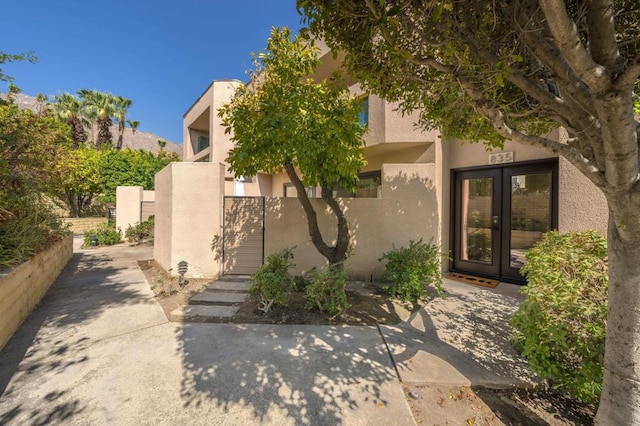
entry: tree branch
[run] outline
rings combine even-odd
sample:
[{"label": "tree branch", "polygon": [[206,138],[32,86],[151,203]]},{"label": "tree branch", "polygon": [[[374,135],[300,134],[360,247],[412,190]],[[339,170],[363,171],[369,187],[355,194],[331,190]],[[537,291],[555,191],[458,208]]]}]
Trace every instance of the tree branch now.
[{"label": "tree branch", "polygon": [[591,90],[594,94],[598,95],[606,92],[611,87],[611,77],[607,68],[595,62],[581,42],[575,23],[571,20],[567,14],[565,3],[554,0],[540,0],[539,3],[545,16],[550,31],[557,43],[558,48],[576,74]]},{"label": "tree branch", "polygon": [[523,8],[517,8],[517,2],[513,2],[513,4],[510,8],[513,19],[513,27],[520,39],[534,55],[539,60],[551,71],[554,81],[562,86],[562,94],[570,94],[581,107],[587,115],[595,115],[589,109],[591,101],[589,92],[584,84],[576,75],[571,67],[560,53],[557,47],[547,41],[543,34],[543,27],[536,25],[536,20],[531,16],[526,15]]},{"label": "tree branch", "polygon": [[587,23],[589,31],[589,50],[593,58],[597,63],[605,66],[612,75],[622,72],[622,58],[619,51],[616,40],[616,33],[614,25],[614,6],[612,0],[592,0],[587,3]]},{"label": "tree branch", "polygon": [[633,90],[637,80],[640,78],[640,53],[634,59],[627,67],[619,77],[614,80],[614,90]]},{"label": "tree branch", "polygon": [[516,141],[526,145],[532,146],[541,147],[561,155],[567,159],[596,185],[601,188],[605,187],[605,183],[604,173],[595,166],[581,153],[576,149],[568,145],[542,137],[533,135],[527,135],[519,131],[512,128],[505,122],[503,113],[494,105],[489,101],[485,99],[482,93],[475,87],[473,83],[463,77],[458,77],[459,83],[465,92],[470,98],[472,103],[476,109],[493,123],[494,127],[498,133],[508,139]]}]

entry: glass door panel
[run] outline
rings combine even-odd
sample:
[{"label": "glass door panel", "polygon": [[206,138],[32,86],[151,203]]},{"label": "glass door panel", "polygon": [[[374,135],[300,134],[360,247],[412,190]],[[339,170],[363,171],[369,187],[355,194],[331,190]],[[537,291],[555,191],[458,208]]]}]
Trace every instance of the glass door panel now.
[{"label": "glass door panel", "polygon": [[488,264],[492,264],[492,213],[493,187],[494,182],[492,177],[468,179],[462,179],[462,194],[461,201],[462,213],[461,260],[482,262]]},{"label": "glass door panel", "polygon": [[455,182],[455,237],[454,268],[456,269],[483,274],[498,274],[500,262],[499,214],[500,206],[500,194],[501,188],[499,170],[491,169],[485,170],[456,173]]},{"label": "glass door panel", "polygon": [[545,173],[515,175],[511,176],[511,204],[509,258],[509,268],[519,268],[524,264],[525,252],[541,239],[543,234],[551,229],[551,187],[552,179],[551,172]]}]

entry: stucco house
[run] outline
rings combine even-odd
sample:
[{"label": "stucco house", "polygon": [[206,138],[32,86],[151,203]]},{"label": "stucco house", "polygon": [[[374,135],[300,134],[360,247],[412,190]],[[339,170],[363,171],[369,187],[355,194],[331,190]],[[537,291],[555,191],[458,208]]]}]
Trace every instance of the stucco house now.
[{"label": "stucco house", "polygon": [[[443,270],[473,274],[511,282],[523,282],[519,271],[525,251],[547,231],[554,229],[561,231],[595,229],[605,233],[608,213],[604,196],[566,160],[544,150],[507,142],[503,150],[487,152],[483,145],[443,139],[438,131],[425,131],[415,126],[417,116],[401,116],[394,104],[363,92],[357,81],[351,80],[349,89],[362,99],[364,107],[361,119],[368,125],[365,152],[367,164],[360,174],[361,186],[355,194],[339,193],[350,224],[353,252],[347,263],[349,274],[358,279],[377,279],[385,267],[378,260],[385,251],[421,238],[439,244],[452,260],[443,263]],[[247,274],[255,271],[269,253],[295,245],[296,271],[301,272],[326,263],[310,242],[303,211],[295,197],[295,191],[285,174],[235,177],[226,169],[225,158],[232,144],[216,111],[232,97],[240,81],[213,81],[185,114],[183,122],[183,162],[170,165],[156,176],[156,260],[169,271],[182,259],[190,263],[190,274],[197,276],[218,276],[224,274]],[[317,79],[327,78],[340,64],[341,56],[336,57],[319,41],[321,52]],[[330,238],[335,228],[330,214],[320,218],[324,234]],[[327,211],[321,199],[313,200],[321,211]],[[560,141],[565,135],[561,129],[554,134]],[[315,196],[315,188],[308,188],[309,194]]]}]

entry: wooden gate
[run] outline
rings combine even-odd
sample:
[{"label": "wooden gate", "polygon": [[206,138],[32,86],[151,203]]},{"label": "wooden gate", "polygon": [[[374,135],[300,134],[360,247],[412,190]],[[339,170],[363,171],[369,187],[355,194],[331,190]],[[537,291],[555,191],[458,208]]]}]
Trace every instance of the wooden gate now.
[{"label": "wooden gate", "polygon": [[154,205],[155,205],[154,201],[142,201],[141,204],[141,217],[140,221],[143,222],[147,220],[151,216],[155,214],[155,209]]},{"label": "wooden gate", "polygon": [[223,268],[224,274],[241,275],[248,275],[254,273],[263,264],[264,254],[264,225],[265,203],[264,197],[224,197]]}]

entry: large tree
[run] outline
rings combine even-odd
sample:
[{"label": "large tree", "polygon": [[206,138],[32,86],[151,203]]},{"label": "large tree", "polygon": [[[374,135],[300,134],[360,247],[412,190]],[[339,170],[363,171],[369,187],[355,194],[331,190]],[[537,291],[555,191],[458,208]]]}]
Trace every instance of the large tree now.
[{"label": "large tree", "polygon": [[[593,182],[605,195],[609,208],[608,240],[610,281],[603,391],[596,420],[598,424],[640,424],[640,187],[638,137],[640,126],[634,114],[634,86],[637,93],[640,73],[640,2],[633,0],[558,1],[554,0],[450,0],[427,1],[375,0],[298,0],[298,6],[309,21],[312,32],[321,37],[334,49],[346,52],[346,66],[365,88],[392,101],[399,101],[404,111],[420,110],[421,124],[429,128],[440,128],[444,135],[484,142],[498,147],[506,138],[527,145],[545,148],[564,157]],[[560,141],[546,136],[549,129],[561,126],[569,133],[568,141]]]},{"label": "large tree", "polygon": [[[227,132],[231,132],[235,144],[227,159],[230,169],[237,176],[254,176],[260,171],[271,173],[285,172],[297,191],[297,197],[306,214],[310,238],[317,250],[333,265],[340,267],[346,256],[350,240],[348,223],[342,208],[332,194],[336,185],[346,189],[354,189],[357,182],[359,170],[364,166],[362,138],[365,130],[359,123],[360,102],[345,89],[310,79],[318,63],[317,52],[300,37],[291,38],[289,29],[272,29],[265,52],[253,56],[256,69],[251,82],[239,88],[235,97],[219,111]],[[318,225],[317,214],[305,189],[309,186],[321,188],[321,197],[337,219],[337,237],[334,246],[325,242]]]},{"label": "large tree", "polygon": [[71,217],[80,217],[83,212],[92,202],[95,196],[101,192],[100,160],[103,155],[103,151],[99,151],[89,147],[82,145],[80,147],[66,151],[60,160],[56,163],[55,172],[52,176],[52,184],[49,192],[65,203],[69,210]]},{"label": "large tree", "polygon": [[160,152],[156,154],[148,151],[125,149],[120,150],[114,149],[107,149],[102,151],[98,164],[98,177],[100,185],[100,200],[107,202],[116,202],[116,186],[141,186],[148,190],[153,190],[155,183],[155,175],[171,162],[180,161],[179,156],[175,153]]},{"label": "large tree", "polygon": [[56,95],[54,98],[53,108],[59,118],[66,122],[70,126],[73,143],[73,148],[76,149],[80,146],[83,145],[87,138],[87,133],[84,127],[89,124],[85,116],[83,103],[76,97],[68,93],[65,93],[60,95]]},{"label": "large tree", "polygon": [[97,123],[98,133],[95,143],[96,149],[101,149],[103,145],[113,146],[113,139],[110,128],[113,123],[112,118],[116,111],[114,95],[93,90],[81,89],[78,93],[85,109],[85,113],[89,118]]},{"label": "large tree", "polygon": [[118,149],[122,149],[124,133],[126,124],[128,120],[126,120],[126,115],[128,111],[132,104],[132,100],[122,97],[124,96],[115,96],[113,100],[114,100],[114,106],[115,108],[114,115],[118,124],[118,137],[116,147]]}]

